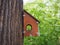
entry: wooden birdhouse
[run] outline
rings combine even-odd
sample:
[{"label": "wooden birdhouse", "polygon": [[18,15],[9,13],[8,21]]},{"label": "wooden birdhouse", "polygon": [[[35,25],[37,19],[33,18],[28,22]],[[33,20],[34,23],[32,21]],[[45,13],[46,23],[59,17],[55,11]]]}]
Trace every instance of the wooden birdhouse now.
[{"label": "wooden birdhouse", "polygon": [[24,9],[24,16],[23,14],[24,22],[24,36],[38,36],[39,34],[38,29],[38,25],[39,21],[26,11]]}]

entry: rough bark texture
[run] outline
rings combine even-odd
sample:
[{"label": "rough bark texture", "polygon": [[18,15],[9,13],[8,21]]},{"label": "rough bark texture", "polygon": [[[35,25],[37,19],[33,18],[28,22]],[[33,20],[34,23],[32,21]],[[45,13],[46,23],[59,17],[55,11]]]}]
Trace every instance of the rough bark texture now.
[{"label": "rough bark texture", "polygon": [[22,10],[23,6],[22,7],[23,3],[22,5],[23,1],[21,0],[0,0],[0,45],[23,45],[22,41],[23,43],[22,38],[22,20],[23,16],[22,18],[22,14],[23,8]]}]

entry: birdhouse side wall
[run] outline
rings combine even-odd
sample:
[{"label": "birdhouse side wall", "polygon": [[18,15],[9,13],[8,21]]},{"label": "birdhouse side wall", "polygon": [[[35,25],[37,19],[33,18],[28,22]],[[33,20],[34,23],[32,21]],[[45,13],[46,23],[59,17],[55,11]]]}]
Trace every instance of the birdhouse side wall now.
[{"label": "birdhouse side wall", "polygon": [[[31,17],[31,16],[24,12],[24,35],[27,36],[37,36],[38,28],[38,24],[36,20]],[[29,23],[32,27],[32,30],[31,31],[27,31],[26,28],[26,27]]]}]

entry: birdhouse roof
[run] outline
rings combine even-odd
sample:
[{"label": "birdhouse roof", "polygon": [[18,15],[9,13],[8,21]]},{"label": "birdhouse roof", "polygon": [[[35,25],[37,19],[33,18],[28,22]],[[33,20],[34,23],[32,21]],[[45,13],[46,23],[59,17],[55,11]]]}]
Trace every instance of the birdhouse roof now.
[{"label": "birdhouse roof", "polygon": [[25,10],[23,11],[26,13],[39,23],[41,22],[38,20]]}]

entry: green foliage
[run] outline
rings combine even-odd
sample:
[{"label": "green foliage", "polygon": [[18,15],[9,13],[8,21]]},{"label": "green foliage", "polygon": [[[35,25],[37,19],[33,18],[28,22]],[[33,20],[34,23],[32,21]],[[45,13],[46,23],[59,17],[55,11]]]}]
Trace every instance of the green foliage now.
[{"label": "green foliage", "polygon": [[[24,9],[28,11],[30,13],[40,21],[39,25],[40,37],[25,37],[24,40],[24,45],[60,45],[60,5],[59,7],[60,3],[60,0],[45,0],[45,3],[44,0],[40,0],[42,1],[38,0],[34,1],[36,2],[26,4],[24,7]],[[31,40],[32,40],[32,41],[31,42]]]}]

